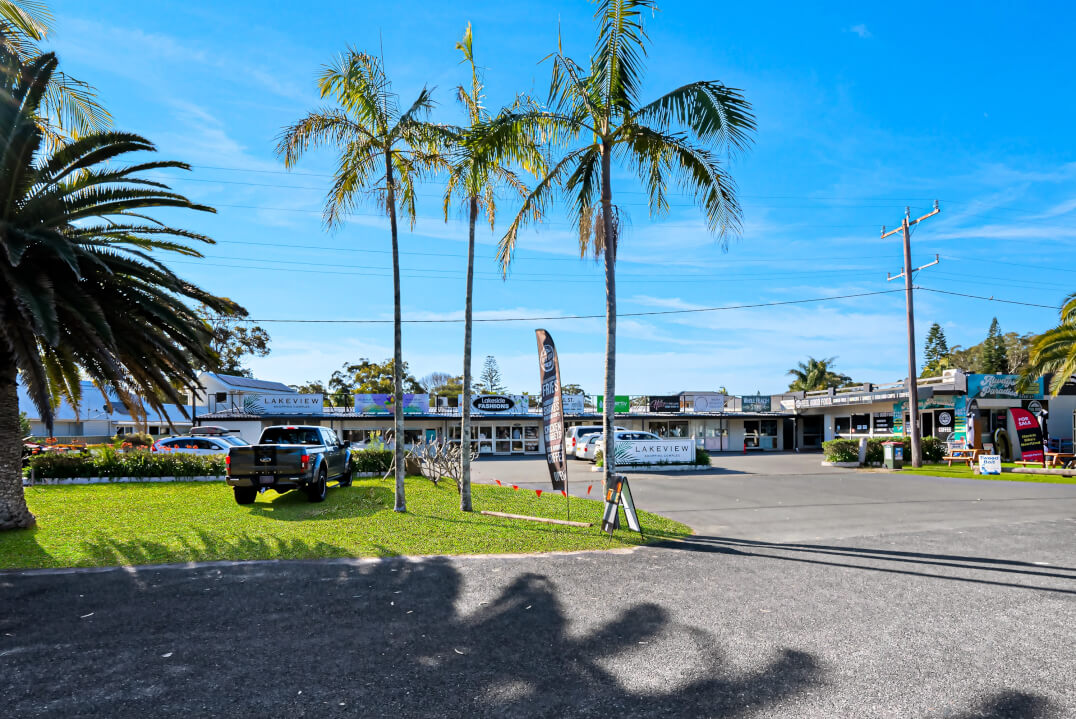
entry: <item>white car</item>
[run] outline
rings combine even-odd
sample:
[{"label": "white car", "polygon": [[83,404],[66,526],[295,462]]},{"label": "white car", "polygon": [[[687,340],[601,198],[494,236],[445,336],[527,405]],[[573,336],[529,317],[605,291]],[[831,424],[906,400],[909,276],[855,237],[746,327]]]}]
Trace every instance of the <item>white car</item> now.
[{"label": "white car", "polygon": [[249,444],[238,437],[210,436],[175,436],[160,439],[150,448],[154,452],[170,452],[184,454],[204,455],[227,454],[232,447]]},{"label": "white car", "polygon": [[[585,458],[581,453],[585,444],[593,435],[597,435],[603,433],[603,427],[600,425],[582,425],[568,428],[566,435],[566,452],[568,456],[573,456],[579,459]],[[616,427],[617,431],[625,429],[620,427]]]},{"label": "white car", "polygon": [[[625,430],[616,432],[615,436],[617,441],[624,440],[661,440],[659,436],[650,432]],[[604,450],[604,434],[599,434],[588,441],[587,456],[591,461],[595,461],[597,452]]]}]

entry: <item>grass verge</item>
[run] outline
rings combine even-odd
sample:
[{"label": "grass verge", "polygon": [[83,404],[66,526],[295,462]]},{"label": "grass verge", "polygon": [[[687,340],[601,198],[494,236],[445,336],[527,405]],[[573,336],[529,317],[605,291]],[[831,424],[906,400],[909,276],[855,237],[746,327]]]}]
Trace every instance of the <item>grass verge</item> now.
[{"label": "grass verge", "polygon": [[[950,466],[943,464],[927,464],[920,468],[905,467],[896,473],[945,477],[955,477],[973,479],[1065,484],[1076,484],[1076,477],[1067,477],[1059,475],[1031,474],[1004,472],[1000,475],[982,475],[974,474],[972,468],[965,465],[958,465]],[[1018,466],[1010,463],[1004,463],[1003,467],[1007,468]]]},{"label": "grass verge", "polygon": [[678,522],[642,511],[639,516],[648,540],[623,529],[610,538],[599,530],[602,502],[572,498],[570,519],[595,523],[588,529],[482,516],[478,509],[561,519],[566,518],[564,498],[558,493],[536,497],[534,492],[473,484],[474,514],[461,513],[454,483],[435,485],[423,479],[407,479],[407,514],[393,512],[392,480],[357,480],[351,488],[331,488],[325,503],[311,504],[301,492],[263,493],[252,506],[235,505],[231,489],[222,484],[193,482],[27,487],[26,498],[39,523],[35,529],[0,533],[0,569],[131,565],[215,560],[292,559],[441,554],[518,553],[620,548],[658,539],[689,535],[692,530]]}]

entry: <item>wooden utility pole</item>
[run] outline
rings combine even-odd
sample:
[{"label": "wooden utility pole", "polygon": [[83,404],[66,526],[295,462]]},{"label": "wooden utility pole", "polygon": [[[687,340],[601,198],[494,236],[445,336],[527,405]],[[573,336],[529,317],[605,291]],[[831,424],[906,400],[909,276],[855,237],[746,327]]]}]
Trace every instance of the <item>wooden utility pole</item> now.
[{"label": "wooden utility pole", "polygon": [[887,276],[887,281],[903,277],[905,281],[908,358],[908,377],[907,384],[909,399],[909,417],[911,444],[911,465],[918,468],[922,466],[921,438],[920,434],[916,358],[912,273],[936,264],[941,260],[937,255],[935,261],[912,270],[911,265],[910,231],[912,226],[940,212],[938,202],[935,200],[933,211],[915,220],[910,220],[910,208],[906,208],[906,212],[900,228],[887,232],[883,225],[881,238],[884,239],[898,232],[903,232],[903,269],[901,274],[896,276]]}]

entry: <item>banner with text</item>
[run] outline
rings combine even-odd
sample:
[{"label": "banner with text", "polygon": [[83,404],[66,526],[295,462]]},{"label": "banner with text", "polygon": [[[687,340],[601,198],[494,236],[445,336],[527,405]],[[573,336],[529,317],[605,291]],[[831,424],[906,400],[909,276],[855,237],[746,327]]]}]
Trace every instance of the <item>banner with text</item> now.
[{"label": "banner with text", "polygon": [[260,415],[322,415],[324,406],[323,394],[287,394],[271,395],[249,394],[242,397],[244,413]]},{"label": "banner with text", "polygon": [[[393,408],[394,398],[392,394],[354,394],[355,408],[356,413],[379,415],[385,415],[394,414]],[[403,414],[422,414],[429,411],[429,394],[403,394]]]},{"label": "banner with text", "polygon": [[649,396],[649,411],[655,413],[678,413],[680,410],[680,400],[679,396]]},{"label": "banner with text", "polygon": [[554,490],[565,490],[567,475],[566,457],[564,443],[564,426],[562,392],[559,371],[559,363],[554,343],[547,330],[537,329],[536,334],[539,358],[541,385],[541,402],[547,463]]},{"label": "banner with text", "polygon": [[1025,409],[1011,408],[1009,409],[1014,421],[1022,461],[1039,462],[1044,461],[1044,453],[1043,440],[1039,423],[1035,416]]},{"label": "banner with text", "polygon": [[568,394],[562,396],[562,406],[564,414],[581,414],[585,412],[585,399],[583,394]]},{"label": "banner with text", "polygon": [[[614,408],[614,413],[628,413],[630,410],[630,396],[626,395],[618,395],[615,397]],[[599,413],[603,411],[604,407],[604,395],[596,395],[597,410]]]},{"label": "banner with text", "polygon": [[741,396],[741,411],[747,413],[770,412],[772,405],[772,400],[771,396],[764,396],[759,394],[751,396]]},{"label": "banner with text", "polygon": [[482,394],[472,398],[471,404],[472,414],[477,415],[526,415],[528,411],[528,396],[519,395]]}]

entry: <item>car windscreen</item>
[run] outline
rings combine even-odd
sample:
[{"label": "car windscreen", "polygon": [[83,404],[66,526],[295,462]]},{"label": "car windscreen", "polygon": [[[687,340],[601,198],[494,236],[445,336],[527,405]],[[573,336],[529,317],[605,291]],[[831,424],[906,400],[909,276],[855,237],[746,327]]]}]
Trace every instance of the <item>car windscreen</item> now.
[{"label": "car windscreen", "polygon": [[588,428],[577,428],[577,436],[581,438],[586,437],[590,435],[602,432],[602,429],[598,427]]},{"label": "car windscreen", "polygon": [[236,446],[247,446],[249,443],[245,440],[239,437],[224,435],[217,437],[221,440],[231,445]]},{"label": "car windscreen", "polygon": [[317,430],[310,428],[268,428],[263,432],[260,443],[283,445],[287,444],[304,445],[321,445],[321,439]]}]

